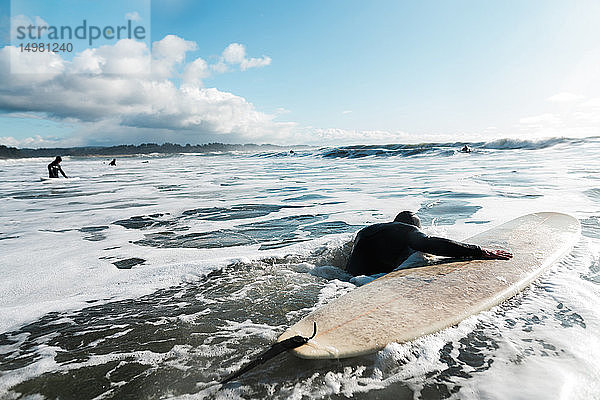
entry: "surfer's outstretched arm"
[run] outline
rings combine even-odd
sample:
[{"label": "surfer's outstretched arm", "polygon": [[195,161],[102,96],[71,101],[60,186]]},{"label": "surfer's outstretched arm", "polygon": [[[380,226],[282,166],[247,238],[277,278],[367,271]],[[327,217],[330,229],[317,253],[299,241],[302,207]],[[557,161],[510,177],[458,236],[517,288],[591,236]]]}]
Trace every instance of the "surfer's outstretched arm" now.
[{"label": "surfer's outstretched arm", "polygon": [[414,250],[436,255],[450,257],[478,257],[482,256],[482,250],[479,246],[462,243],[448,239],[429,236],[420,231],[416,230],[410,234],[408,244]]},{"label": "surfer's outstretched arm", "polygon": [[484,259],[510,259],[512,254],[502,250],[486,250],[478,246],[459,242],[444,238],[428,236],[419,230],[415,230],[408,235],[408,242],[411,249],[440,256],[453,257],[470,257]]},{"label": "surfer's outstretched arm", "polygon": [[58,168],[60,172],[64,178],[68,178],[60,166],[58,167],[60,168]]}]

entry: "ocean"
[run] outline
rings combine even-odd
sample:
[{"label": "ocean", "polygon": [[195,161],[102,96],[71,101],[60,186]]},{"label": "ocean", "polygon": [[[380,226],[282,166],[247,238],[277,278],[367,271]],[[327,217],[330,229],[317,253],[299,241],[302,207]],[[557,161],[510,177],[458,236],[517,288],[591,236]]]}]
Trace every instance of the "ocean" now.
[{"label": "ocean", "polygon": [[[307,148],[276,152],[250,153],[156,154],[117,158],[117,167],[110,167],[106,158],[63,157],[63,171],[77,179],[40,182],[51,159],[0,160],[0,399],[343,399],[600,399],[600,137],[583,139],[558,138],[535,141],[509,139],[469,144],[475,149],[471,154],[458,151],[465,143]],[[390,221],[402,210],[418,211],[425,233],[461,240],[524,214],[541,211],[565,212],[577,217],[582,225],[582,235],[572,252],[517,296],[458,325],[408,343],[392,344],[372,355],[340,360],[302,360],[284,353],[223,387],[217,383],[268,347],[287,328],[309,312],[357,287],[343,270],[356,231],[369,224]]]}]

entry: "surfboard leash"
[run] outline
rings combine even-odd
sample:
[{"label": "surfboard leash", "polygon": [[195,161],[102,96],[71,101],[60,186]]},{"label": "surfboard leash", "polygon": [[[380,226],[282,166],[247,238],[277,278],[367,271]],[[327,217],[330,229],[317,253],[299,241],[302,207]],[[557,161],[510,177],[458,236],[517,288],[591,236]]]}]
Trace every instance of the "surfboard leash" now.
[{"label": "surfboard leash", "polygon": [[250,370],[263,363],[275,357],[285,351],[290,350],[303,345],[316,336],[317,332],[317,323],[314,321],[313,333],[310,337],[306,337],[299,335],[291,337],[280,342],[276,342],[272,346],[250,362],[220,382],[223,385],[239,377]]}]

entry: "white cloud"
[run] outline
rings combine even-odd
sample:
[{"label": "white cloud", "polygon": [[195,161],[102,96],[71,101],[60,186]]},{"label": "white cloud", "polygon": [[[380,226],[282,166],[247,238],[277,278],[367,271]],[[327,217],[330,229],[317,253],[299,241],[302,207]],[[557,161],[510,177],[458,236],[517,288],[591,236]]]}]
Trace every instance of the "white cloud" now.
[{"label": "white cloud", "polygon": [[153,57],[160,59],[167,59],[179,64],[184,61],[186,52],[196,50],[197,46],[195,42],[185,40],[175,35],[167,35],[161,40],[153,43]]},{"label": "white cloud", "polygon": [[163,78],[168,78],[174,76],[175,67],[184,62],[186,53],[197,49],[196,43],[192,41],[187,41],[175,35],[167,35],[161,40],[153,43],[152,48],[152,55],[153,59],[152,66],[152,73]]},{"label": "white cloud", "polygon": [[[153,44],[152,55],[144,43],[123,39],[114,45],[85,50],[69,61],[54,53],[36,54],[21,53],[15,48],[10,46],[0,49],[0,111],[36,118],[42,117],[71,124],[74,134],[64,138],[42,138],[33,134],[31,138],[17,139],[7,136],[0,138],[0,142],[19,146],[38,147],[72,146],[76,145],[154,142],[198,143],[211,141],[330,145],[402,143],[420,141],[453,140],[453,136],[427,135],[414,136],[403,132],[332,129],[301,127],[292,122],[280,122],[275,120],[289,111],[282,108],[271,114],[261,112],[243,97],[216,89],[203,87],[202,81],[223,66],[244,69],[268,64],[270,57],[249,58],[243,45],[234,43],[228,47],[214,64],[198,57],[186,62],[188,53],[197,49],[197,44],[171,34]],[[19,68],[35,70],[34,74],[11,74],[9,61],[15,54]],[[524,119],[523,123],[543,123],[544,119]],[[144,72],[143,67],[152,62],[151,73]]]},{"label": "white cloud", "polygon": [[378,144],[405,143],[414,142],[416,137],[405,132],[400,131],[394,132],[374,130],[350,130],[334,128],[320,128],[308,127],[303,130],[299,131],[294,138],[297,143],[301,143],[319,145],[334,145],[332,146],[359,144]]},{"label": "white cloud", "polygon": [[[0,110],[7,112],[44,114],[50,119],[75,123],[80,126],[80,144],[93,142],[99,134],[105,137],[114,134],[112,142],[122,142],[125,138],[152,137],[159,141],[184,139],[188,142],[202,142],[220,138],[224,141],[281,141],[283,136],[288,135],[294,124],[274,121],[275,116],[260,112],[244,98],[213,88],[202,88],[202,79],[209,75],[210,67],[202,57],[186,64],[186,53],[197,48],[196,43],[171,35],[153,44],[152,56],[144,43],[125,39],[111,46],[104,46],[79,53],[69,62],[56,53],[22,53],[10,45],[0,49]],[[10,59],[16,60],[18,68],[37,73],[23,74],[11,73]],[[152,73],[144,73],[144,68],[152,57]],[[178,86],[178,77],[182,83]]]},{"label": "white cloud", "polygon": [[229,71],[229,67],[222,59],[217,62],[218,63],[213,64],[210,66],[211,70],[217,73],[224,73]]},{"label": "white cloud", "polygon": [[291,112],[291,111],[283,107],[278,107],[275,111],[276,114],[279,115],[287,114]]},{"label": "white cloud", "polygon": [[142,19],[138,12],[137,11],[133,11],[125,14],[125,18],[129,20],[135,21],[139,21]]},{"label": "white cloud", "polygon": [[[96,48],[87,49],[75,56],[68,72],[73,73],[106,74],[129,75],[137,75],[146,74],[150,71],[151,61],[150,54],[147,47],[143,42],[139,42],[131,39],[124,39],[119,41],[114,45],[107,45]],[[159,62],[163,62],[162,58]]]},{"label": "white cloud", "polygon": [[225,72],[227,69],[227,64],[232,65],[239,65],[241,70],[244,71],[250,68],[254,68],[263,67],[271,64],[272,58],[265,56],[258,58],[246,58],[246,50],[244,45],[237,43],[232,43],[223,51],[220,62],[215,65],[214,69],[219,72]]},{"label": "white cloud", "polygon": [[578,101],[583,99],[584,97],[582,96],[567,92],[562,92],[549,97],[547,100],[554,103],[570,103]]},{"label": "white cloud", "polygon": [[[530,137],[577,137],[596,136],[600,134],[600,98],[594,98],[583,101],[584,97],[582,96],[574,102],[569,101],[559,102],[558,106],[556,111],[521,118],[517,127],[520,131],[525,133]],[[562,107],[565,102],[570,106]]]},{"label": "white cloud", "polygon": [[34,135],[34,136],[22,139],[17,139],[13,137],[0,137],[0,144],[7,146],[17,147],[22,148],[47,148],[63,146],[67,147],[70,146],[77,146],[78,144],[71,140],[60,138],[45,138],[39,135]]},{"label": "white cloud", "polygon": [[223,51],[222,56],[225,62],[232,64],[241,64],[245,60],[246,56],[246,52],[244,46],[238,43],[232,43]]},{"label": "white cloud", "polygon": [[198,58],[191,63],[187,64],[184,70],[182,77],[184,84],[190,84],[200,86],[202,79],[206,78],[210,75],[210,71],[207,62],[201,58]]},{"label": "white cloud", "polygon": [[26,146],[22,146],[21,141],[12,137],[0,137],[0,143],[1,145],[17,147],[24,147]]},{"label": "white cloud", "polygon": [[267,56],[264,56],[260,58],[252,58],[243,60],[241,64],[240,65],[241,70],[244,71],[250,68],[254,68],[263,67],[271,64],[271,58]]},{"label": "white cloud", "polygon": [[343,113],[341,114],[348,114],[352,113],[352,110],[345,110],[341,112]]},{"label": "white cloud", "polygon": [[6,46],[0,50],[0,89],[4,86],[7,88],[22,85],[26,86],[38,84],[54,79],[65,71],[66,63],[58,53],[46,52],[41,53],[25,52],[20,52],[16,47]]},{"label": "white cloud", "polygon": [[35,25],[39,27],[48,27],[49,25],[45,20],[38,16],[36,16],[35,19]]},{"label": "white cloud", "polygon": [[17,38],[18,32],[18,27],[28,27],[29,25],[33,25],[33,21],[28,17],[22,14],[18,14],[20,15],[15,15],[10,18],[10,38],[13,40]]},{"label": "white cloud", "polygon": [[[10,39],[17,39],[18,32],[17,28],[21,27],[25,28],[24,32],[29,35],[29,31],[27,28],[31,25],[35,27],[32,31],[32,35],[38,36],[38,27],[48,27],[49,25],[45,20],[38,16],[35,16],[33,19],[29,17],[21,14],[10,17]],[[47,32],[41,32],[43,36]]]}]

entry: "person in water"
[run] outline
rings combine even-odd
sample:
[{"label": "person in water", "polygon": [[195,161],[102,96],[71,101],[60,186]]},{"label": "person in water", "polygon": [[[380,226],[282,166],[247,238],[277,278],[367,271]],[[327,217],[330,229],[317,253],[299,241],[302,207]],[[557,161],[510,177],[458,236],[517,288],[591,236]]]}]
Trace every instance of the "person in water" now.
[{"label": "person in water", "polygon": [[359,231],[355,239],[352,251],[346,267],[347,272],[355,276],[390,272],[394,270],[412,254],[418,251],[440,256],[482,259],[494,259],[507,260],[512,258],[512,253],[502,250],[488,250],[475,245],[463,243],[443,238],[428,236],[420,230],[420,219],[413,213],[409,211],[403,211],[397,215],[393,222],[374,224]]},{"label": "person in water", "polygon": [[461,150],[461,152],[465,153],[469,153],[473,151],[472,150],[468,145],[465,145]]},{"label": "person in water", "polygon": [[59,178],[58,172],[59,173],[60,172],[64,178],[68,178],[62,169],[60,165],[61,160],[63,159],[59,156],[57,156],[54,161],[53,161],[49,164],[48,165],[49,178]]},{"label": "person in water", "polygon": [[112,166],[116,166],[116,159],[114,159],[107,165]]}]

